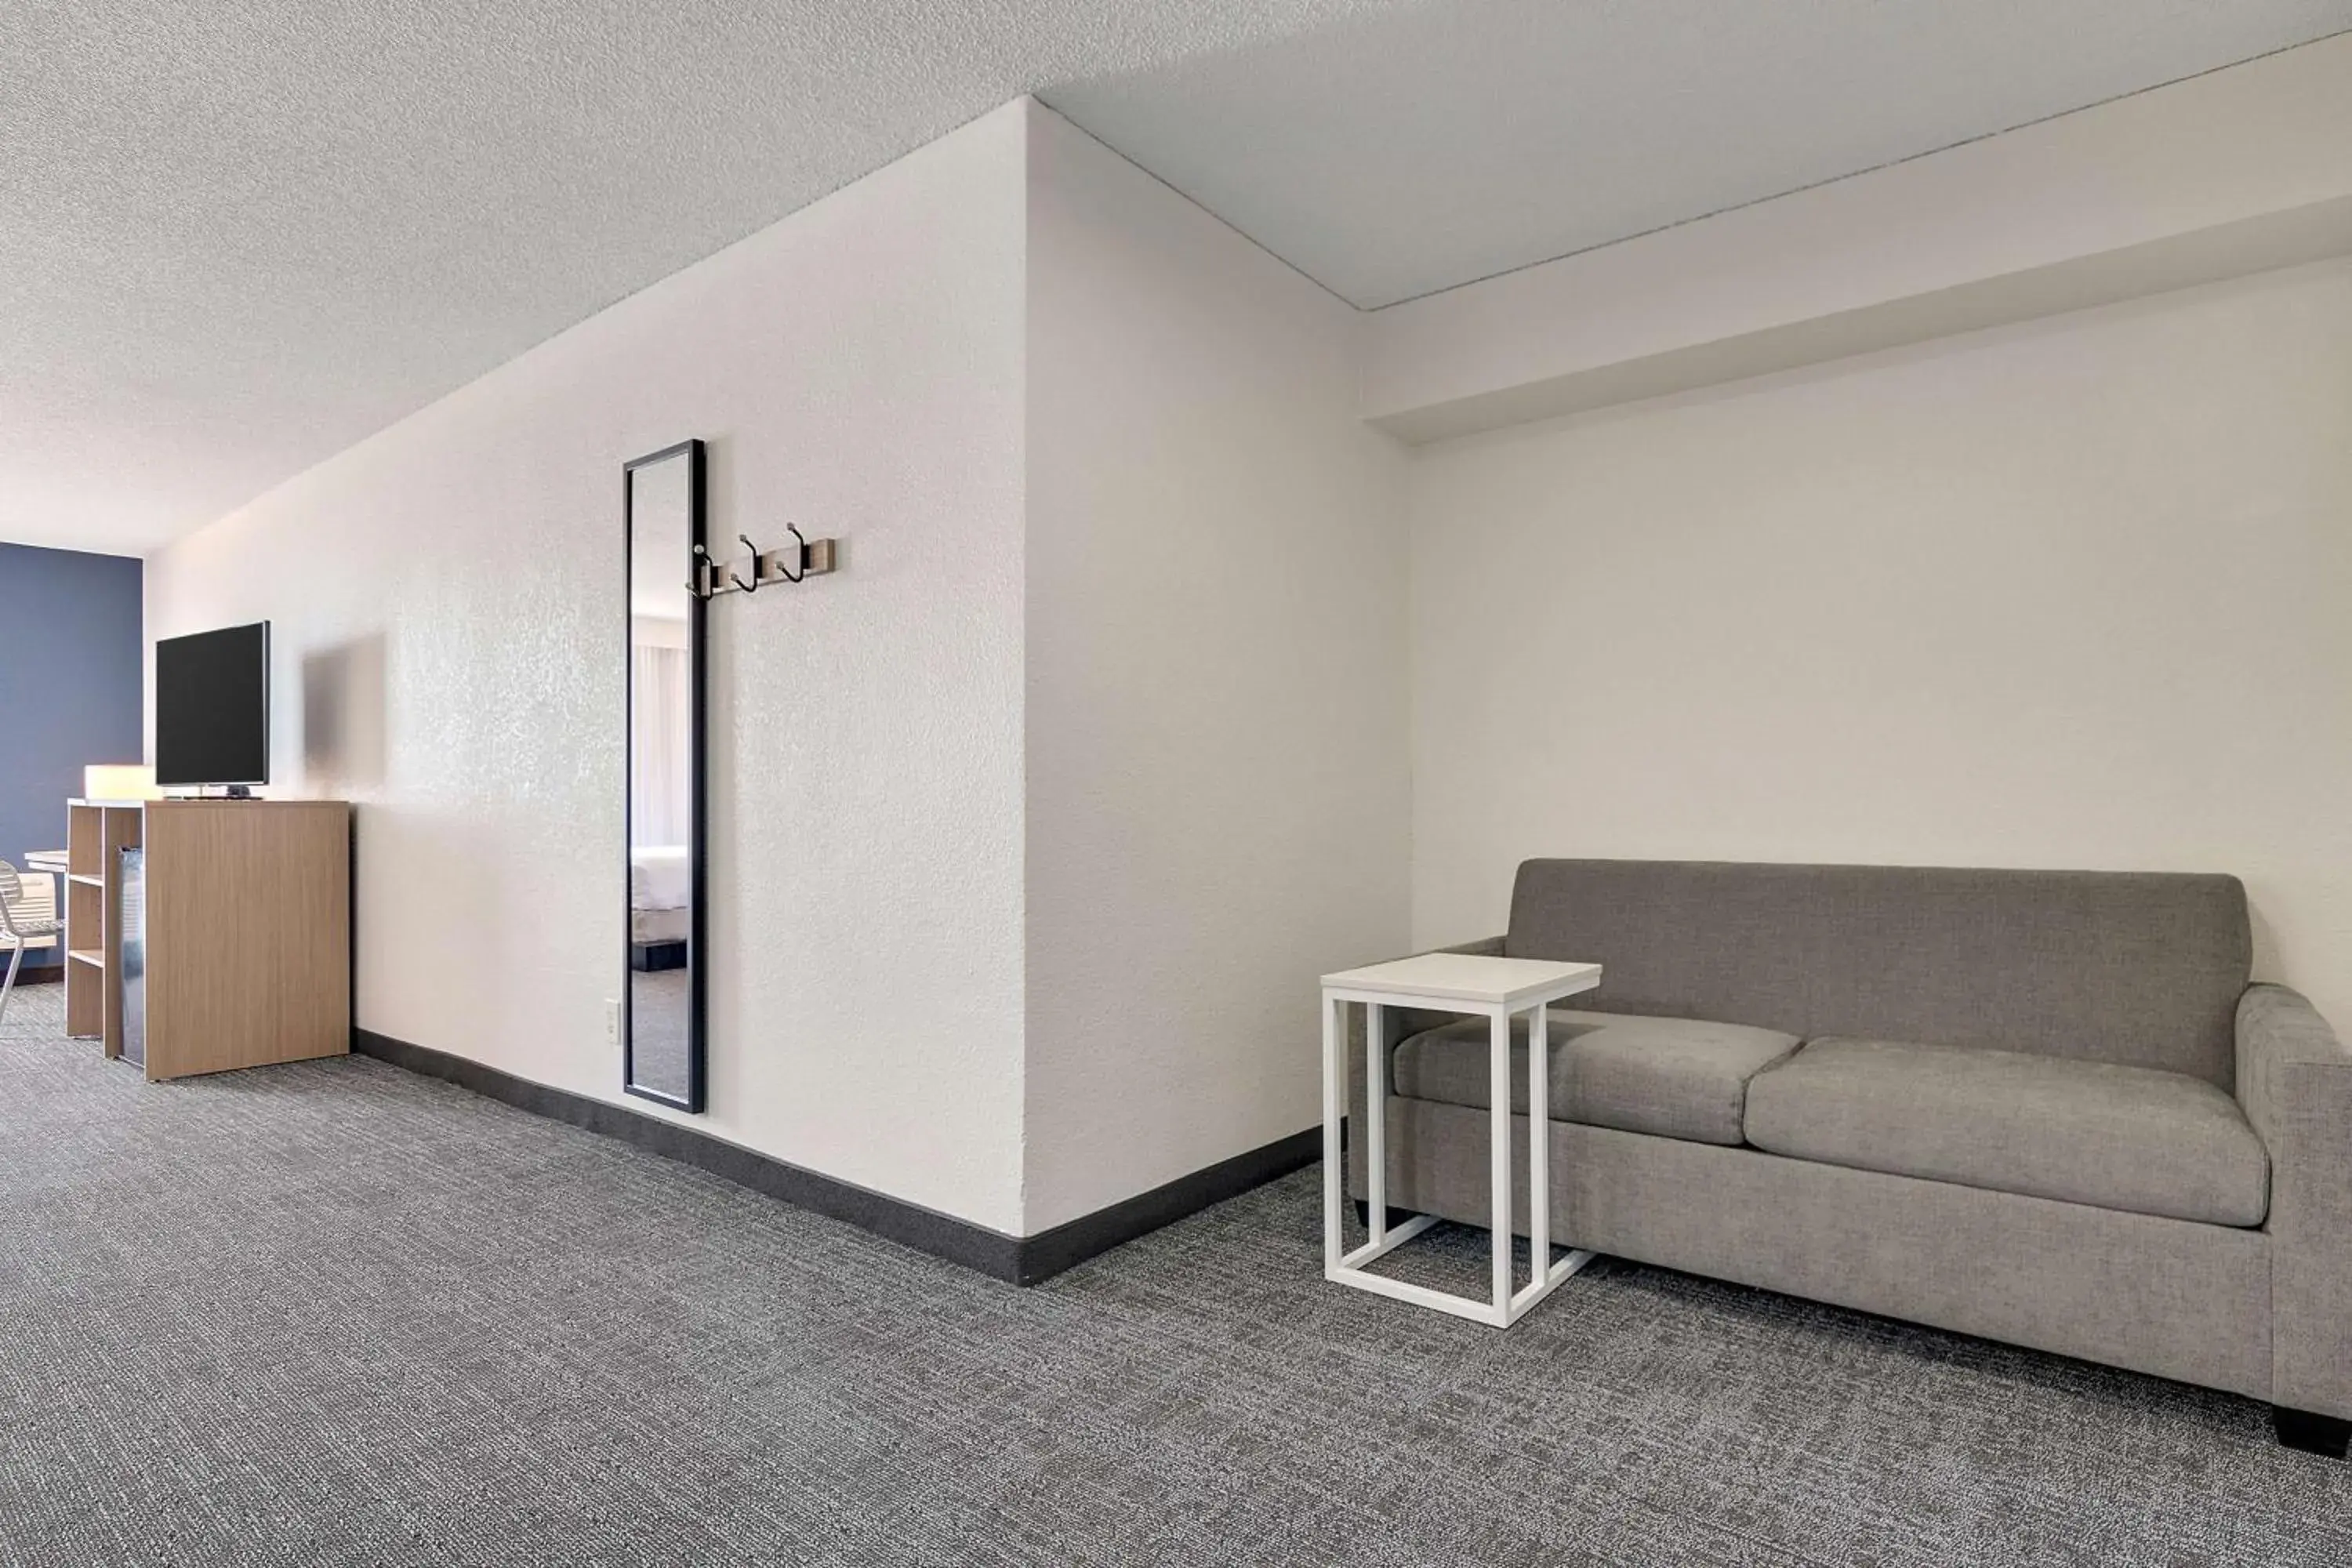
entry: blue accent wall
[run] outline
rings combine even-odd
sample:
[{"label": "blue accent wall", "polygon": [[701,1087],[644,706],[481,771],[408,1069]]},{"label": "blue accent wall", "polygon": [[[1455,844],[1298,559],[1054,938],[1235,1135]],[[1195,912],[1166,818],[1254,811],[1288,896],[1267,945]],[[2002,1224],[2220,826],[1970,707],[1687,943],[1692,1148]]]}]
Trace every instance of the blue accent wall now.
[{"label": "blue accent wall", "polygon": [[0,543],[0,857],[22,868],[26,851],[65,847],[67,799],[81,795],[84,764],[143,761],[143,563],[139,559]]}]

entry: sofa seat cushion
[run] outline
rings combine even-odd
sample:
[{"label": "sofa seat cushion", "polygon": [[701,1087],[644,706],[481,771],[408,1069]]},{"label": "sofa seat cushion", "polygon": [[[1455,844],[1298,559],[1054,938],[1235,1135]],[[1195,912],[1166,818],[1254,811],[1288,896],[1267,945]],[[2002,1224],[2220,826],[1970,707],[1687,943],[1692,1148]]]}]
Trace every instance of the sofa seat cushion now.
[{"label": "sofa seat cushion", "polygon": [[[1548,1091],[1551,1119],[1735,1147],[1742,1142],[1744,1096],[1750,1078],[1798,1047],[1795,1037],[1747,1025],[1555,1009],[1549,1014]],[[1400,1096],[1482,1109],[1490,1109],[1490,1025],[1485,1017],[1470,1017],[1402,1040],[1392,1054],[1392,1086]],[[1528,1110],[1527,1018],[1513,1019],[1511,1104],[1522,1115]]]},{"label": "sofa seat cushion", "polygon": [[2231,1096],[2200,1078],[2161,1070],[1997,1050],[1857,1039],[1816,1039],[1751,1082],[1747,1099],[1746,1140],[1769,1152],[1866,1171],[1911,1176],[2151,1215],[2237,1226],[2258,1226],[2268,1211],[2269,1166],[2265,1148]]}]

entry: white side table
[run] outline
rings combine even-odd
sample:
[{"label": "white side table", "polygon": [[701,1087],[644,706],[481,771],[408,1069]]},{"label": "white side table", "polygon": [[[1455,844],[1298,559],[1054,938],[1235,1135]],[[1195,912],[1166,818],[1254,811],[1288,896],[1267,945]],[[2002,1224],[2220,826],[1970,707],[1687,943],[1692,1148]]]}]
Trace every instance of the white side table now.
[{"label": "white side table", "polygon": [[[1600,984],[1601,966],[1440,952],[1332,973],[1322,977],[1324,1045],[1325,1269],[1327,1279],[1501,1328],[1508,1325],[1591,1260],[1592,1253],[1577,1249],[1556,1266],[1549,1261],[1548,1007],[1554,1001]],[[1386,1177],[1387,1065],[1381,1048],[1382,1010],[1392,1005],[1484,1016],[1490,1019],[1492,1129],[1492,1297],[1487,1302],[1371,1274],[1363,1267],[1430,1227],[1437,1217],[1423,1214],[1392,1229],[1387,1226]],[[1367,1114],[1363,1130],[1369,1176],[1369,1241],[1342,1254],[1345,1171],[1340,1142],[1347,1091],[1345,1004],[1367,1006]],[[1528,1066],[1531,1281],[1514,1292],[1509,1072],[1511,1018],[1530,1012]]]}]

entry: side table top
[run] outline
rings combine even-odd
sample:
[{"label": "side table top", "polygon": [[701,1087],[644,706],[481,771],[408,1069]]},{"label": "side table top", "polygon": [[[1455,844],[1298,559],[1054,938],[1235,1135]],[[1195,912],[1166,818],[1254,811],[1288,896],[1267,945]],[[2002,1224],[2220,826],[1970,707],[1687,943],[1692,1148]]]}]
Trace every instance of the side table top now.
[{"label": "side table top", "polygon": [[1324,989],[1520,1006],[1590,990],[1599,985],[1603,969],[1597,963],[1580,963],[1441,952],[1431,952],[1322,976]]}]

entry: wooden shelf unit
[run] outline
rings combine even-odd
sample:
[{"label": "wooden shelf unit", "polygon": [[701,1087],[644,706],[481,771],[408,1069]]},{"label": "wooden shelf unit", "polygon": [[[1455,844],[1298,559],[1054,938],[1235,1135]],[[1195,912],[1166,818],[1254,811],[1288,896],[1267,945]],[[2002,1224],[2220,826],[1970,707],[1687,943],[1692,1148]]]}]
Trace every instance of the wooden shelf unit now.
[{"label": "wooden shelf unit", "polygon": [[144,803],[75,800],[68,803],[68,871],[65,885],[67,1033],[70,1036],[102,1039],[105,1056],[119,1057],[121,1048],[120,990],[111,978],[118,965],[108,961],[121,937],[111,912],[117,908],[114,887],[121,847],[141,845]]},{"label": "wooden shelf unit", "polygon": [[134,802],[73,801],[68,804],[67,1033],[100,1040],[107,1058],[123,1054],[121,849],[144,850],[145,981],[145,1074],[151,1080],[346,1053],[350,1028],[350,807],[344,802],[199,799]]}]

